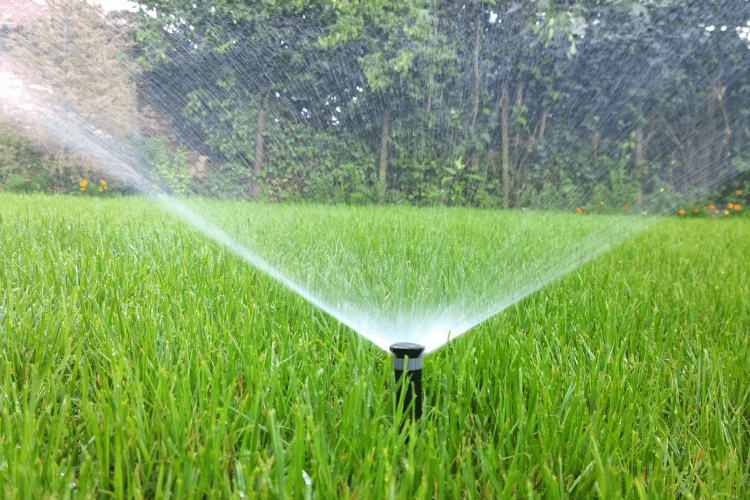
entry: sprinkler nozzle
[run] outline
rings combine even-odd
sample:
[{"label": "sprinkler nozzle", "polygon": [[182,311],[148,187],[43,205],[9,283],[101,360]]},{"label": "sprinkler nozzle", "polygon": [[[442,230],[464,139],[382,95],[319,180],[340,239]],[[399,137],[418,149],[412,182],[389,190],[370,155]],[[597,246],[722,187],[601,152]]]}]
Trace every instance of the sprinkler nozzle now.
[{"label": "sprinkler nozzle", "polygon": [[399,401],[401,398],[401,393],[405,384],[406,390],[404,401],[404,408],[408,408],[413,399],[414,401],[413,410],[415,419],[420,419],[422,414],[422,360],[421,356],[426,347],[419,344],[407,342],[400,342],[392,345],[389,348],[393,355],[395,378],[397,385],[403,377],[403,385],[399,386],[397,395]]}]

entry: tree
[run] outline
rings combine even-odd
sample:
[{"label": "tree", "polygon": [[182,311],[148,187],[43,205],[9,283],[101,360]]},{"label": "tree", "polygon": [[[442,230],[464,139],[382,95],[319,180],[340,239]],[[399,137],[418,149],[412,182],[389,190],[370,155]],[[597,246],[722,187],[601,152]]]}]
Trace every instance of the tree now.
[{"label": "tree", "polygon": [[[239,176],[248,196],[330,198],[344,175],[340,165],[356,165],[360,189],[373,189],[377,198],[421,204],[441,203],[498,205],[489,199],[498,198],[505,207],[540,205],[541,198],[558,196],[557,207],[611,192],[645,210],[661,187],[683,191],[734,161],[743,135],[739,111],[747,102],[739,76],[745,56],[736,46],[740,38],[721,38],[699,27],[701,17],[721,16],[721,11],[675,0],[642,4],[638,1],[596,2],[495,2],[432,0],[402,3],[386,1],[301,3],[292,1],[240,4],[221,2],[173,2],[147,2],[157,9],[155,19],[143,15],[137,50],[146,69],[140,82],[151,103],[173,119],[173,127],[183,139]],[[668,171],[680,167],[685,174],[668,182]],[[679,16],[689,7],[693,9],[684,22]],[[727,2],[724,8],[742,8]]]},{"label": "tree", "polygon": [[127,66],[129,45],[126,40],[126,33],[129,28],[124,20],[108,18],[100,6],[93,6],[84,1],[74,0],[48,0],[44,14],[22,20],[10,31],[7,43],[9,57],[24,67],[29,79],[41,79],[51,90],[53,99],[60,100],[86,120],[110,133],[128,134],[134,127],[136,101],[134,81],[131,77],[132,67]]}]

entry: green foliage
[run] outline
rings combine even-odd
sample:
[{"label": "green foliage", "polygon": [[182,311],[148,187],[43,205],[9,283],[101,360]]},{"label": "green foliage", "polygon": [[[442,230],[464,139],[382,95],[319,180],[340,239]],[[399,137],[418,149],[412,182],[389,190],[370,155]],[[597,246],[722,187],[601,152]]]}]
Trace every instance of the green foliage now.
[{"label": "green foliage", "polygon": [[135,141],[136,147],[141,151],[149,165],[151,177],[157,183],[158,187],[179,195],[186,194],[190,182],[189,177],[189,168],[187,163],[185,150],[179,146],[174,153],[170,152],[168,144],[158,135],[146,141]]},{"label": "green foliage", "polygon": [[117,184],[112,184],[113,178],[111,174],[92,164],[88,159],[59,146],[53,146],[55,153],[47,152],[39,143],[45,142],[49,145],[49,139],[43,136],[37,136],[13,126],[0,124],[0,186],[10,191],[21,192],[32,192],[49,191],[57,193],[79,192],[81,180],[97,183],[101,180],[110,181],[111,191],[118,191]]},{"label": "green foliage", "polygon": [[[747,52],[730,29],[745,12],[742,2],[727,0],[720,9],[678,0],[645,4],[636,0],[564,2],[534,1],[480,3],[369,1],[213,2],[197,5],[182,0],[146,1],[160,13],[154,21],[143,15],[138,38],[151,65],[143,80],[153,77],[159,92],[177,91],[173,112],[181,130],[199,130],[214,165],[229,164],[229,168],[215,167],[190,185],[197,194],[240,199],[258,191],[264,200],[333,203],[406,203],[417,206],[441,205],[573,210],[584,206],[594,212],[614,212],[639,201],[639,212],[660,213],[694,195],[699,187],[712,185],[713,178],[744,180],[743,146],[749,141],[748,117]],[[164,24],[170,14],[186,21],[165,32]],[[257,127],[262,127],[262,156],[256,160]],[[699,24],[731,27],[710,33]],[[178,86],[172,75],[179,70],[182,76]]]},{"label": "green foliage", "polygon": [[216,167],[207,170],[202,176],[197,176],[190,180],[190,192],[202,197],[219,199],[232,200],[244,199],[247,194],[247,186],[242,181],[246,176],[249,167],[230,162],[226,162]]},{"label": "green foliage", "polygon": [[6,189],[10,192],[28,193],[45,191],[50,187],[51,187],[49,182],[45,177],[37,175],[27,178],[24,177],[18,174],[10,174],[6,181]]}]

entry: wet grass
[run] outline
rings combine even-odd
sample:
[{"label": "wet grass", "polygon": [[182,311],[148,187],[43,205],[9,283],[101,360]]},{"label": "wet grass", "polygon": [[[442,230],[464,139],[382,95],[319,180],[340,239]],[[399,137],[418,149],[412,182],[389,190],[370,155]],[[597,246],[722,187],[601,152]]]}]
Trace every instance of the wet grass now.
[{"label": "wet grass", "polygon": [[136,199],[85,200],[68,197],[24,197],[1,194],[0,207],[0,495],[9,498],[479,498],[515,497],[568,498],[745,498],[750,490],[750,265],[750,222],[743,220],[669,220],[570,273],[425,358],[425,417],[401,431],[389,356],[252,268],[223,248]]}]

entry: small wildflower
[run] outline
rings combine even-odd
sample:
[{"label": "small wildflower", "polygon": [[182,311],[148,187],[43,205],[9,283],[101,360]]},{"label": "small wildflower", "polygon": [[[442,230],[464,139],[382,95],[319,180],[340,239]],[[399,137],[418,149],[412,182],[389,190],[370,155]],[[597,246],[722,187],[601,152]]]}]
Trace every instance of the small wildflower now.
[{"label": "small wildflower", "polygon": [[741,206],[737,204],[736,203],[734,209],[737,211],[741,210]]},{"label": "small wildflower", "polygon": [[582,210],[579,206],[577,209],[576,207],[576,212],[578,213],[582,213]]},{"label": "small wildflower", "polygon": [[727,208],[732,209],[734,208],[734,204],[730,203],[727,206]]},{"label": "small wildflower", "polygon": [[85,191],[86,189],[86,188],[82,186],[80,189],[81,191]]},{"label": "small wildflower", "polygon": [[103,186],[106,186],[107,184],[105,180],[100,180],[100,184]]},{"label": "small wildflower", "polygon": [[105,190],[107,190],[107,186],[105,184],[104,189]]},{"label": "small wildflower", "polygon": [[700,210],[696,208],[694,211],[696,213],[700,212],[698,211]]},{"label": "small wildflower", "polygon": [[739,195],[743,195],[741,194],[743,193],[742,190],[737,190],[736,194],[739,196]]},{"label": "small wildflower", "polygon": [[99,192],[102,192],[104,190],[102,189],[104,188],[100,187],[98,188]]},{"label": "small wildflower", "polygon": [[725,209],[724,211],[723,211],[725,215],[728,215],[729,213],[729,211]]},{"label": "small wildflower", "polygon": [[82,189],[86,187],[88,184],[89,183],[85,180],[81,180],[80,183],[80,185]]},{"label": "small wildflower", "polygon": [[703,206],[703,209],[704,211],[707,210],[708,207],[707,206]]},{"label": "small wildflower", "polygon": [[628,205],[625,205],[623,208],[623,210],[627,210],[628,209]]},{"label": "small wildflower", "polygon": [[713,204],[709,206],[710,211],[711,210],[715,210],[716,209],[715,204],[714,206]]},{"label": "small wildflower", "polygon": [[51,187],[47,187],[47,191],[50,192],[51,191]]},{"label": "small wildflower", "polygon": [[604,201],[600,201],[599,204],[601,206],[603,206],[604,205]]},{"label": "small wildflower", "polygon": [[593,215],[593,212],[589,212],[589,215]]},{"label": "small wildflower", "polygon": [[30,183],[30,178],[26,178],[25,181],[26,183]]},{"label": "small wildflower", "polygon": [[546,204],[551,205],[551,202],[549,202]]},{"label": "small wildflower", "polygon": [[683,215],[685,214],[685,210],[683,209],[682,208],[679,212],[679,215]]}]

